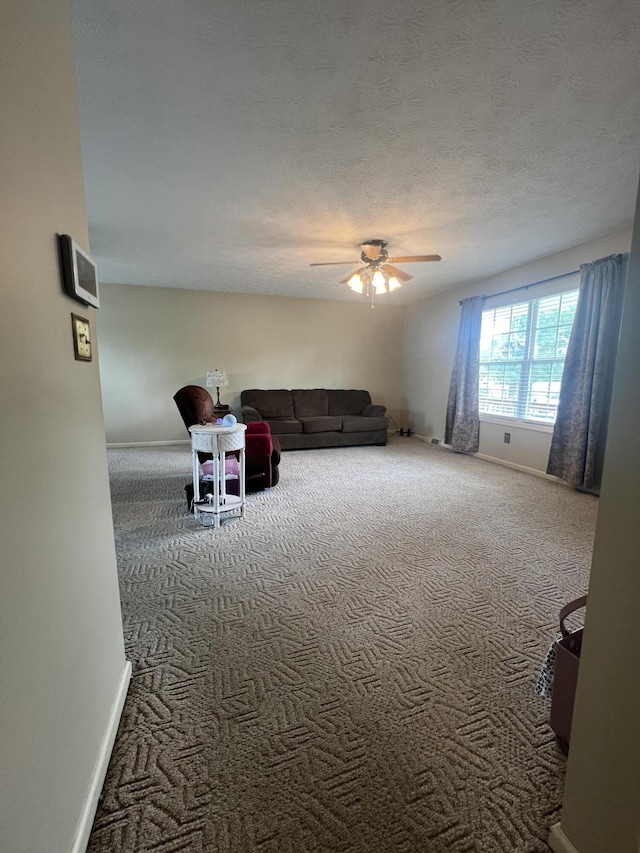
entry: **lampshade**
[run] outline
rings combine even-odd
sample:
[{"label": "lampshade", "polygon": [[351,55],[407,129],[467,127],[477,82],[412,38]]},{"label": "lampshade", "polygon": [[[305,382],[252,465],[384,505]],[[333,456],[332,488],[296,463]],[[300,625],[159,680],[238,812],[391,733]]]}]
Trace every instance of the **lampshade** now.
[{"label": "lampshade", "polygon": [[347,284],[354,292],[364,295],[371,299],[371,307],[373,307],[373,297],[384,295],[400,288],[401,284],[397,276],[393,275],[383,267],[381,269],[377,264],[370,263],[361,268],[348,279]]},{"label": "lampshade", "polygon": [[356,292],[361,293],[363,292],[363,284],[361,279],[359,275],[356,273],[349,279],[348,283],[349,287]]},{"label": "lampshade", "polygon": [[385,278],[381,271],[377,270],[374,274],[372,280],[372,284],[375,290],[375,294],[379,295],[386,293],[386,285]]},{"label": "lampshade", "polygon": [[227,372],[224,370],[215,370],[211,371],[207,371],[206,378],[206,383],[207,387],[213,387],[218,388],[227,386],[229,383],[227,376]]}]

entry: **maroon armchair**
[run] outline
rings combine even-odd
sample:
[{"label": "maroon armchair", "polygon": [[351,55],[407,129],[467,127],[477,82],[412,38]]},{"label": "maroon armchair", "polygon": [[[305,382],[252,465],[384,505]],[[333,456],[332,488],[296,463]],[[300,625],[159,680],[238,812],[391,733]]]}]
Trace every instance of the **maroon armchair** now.
[{"label": "maroon armchair", "polygon": [[[247,491],[258,491],[276,485],[279,479],[280,447],[278,439],[271,436],[269,425],[263,421],[248,424],[245,436],[246,443],[245,456],[245,483]],[[187,429],[194,424],[215,422],[214,403],[208,391],[201,386],[189,385],[180,389],[173,398]],[[211,458],[211,454],[199,453],[200,463]]]}]

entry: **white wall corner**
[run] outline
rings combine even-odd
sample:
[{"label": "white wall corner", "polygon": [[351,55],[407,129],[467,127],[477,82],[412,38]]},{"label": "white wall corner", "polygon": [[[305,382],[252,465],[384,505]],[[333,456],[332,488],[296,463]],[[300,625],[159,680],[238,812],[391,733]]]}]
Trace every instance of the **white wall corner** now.
[{"label": "white wall corner", "polygon": [[100,748],[72,847],[70,853],[85,853],[88,843],[96,811],[114,744],[132,673],[132,663],[126,660]]},{"label": "white wall corner", "polygon": [[561,823],[555,823],[550,830],[548,840],[548,845],[554,853],[580,853],[577,849],[567,837],[561,827]]}]

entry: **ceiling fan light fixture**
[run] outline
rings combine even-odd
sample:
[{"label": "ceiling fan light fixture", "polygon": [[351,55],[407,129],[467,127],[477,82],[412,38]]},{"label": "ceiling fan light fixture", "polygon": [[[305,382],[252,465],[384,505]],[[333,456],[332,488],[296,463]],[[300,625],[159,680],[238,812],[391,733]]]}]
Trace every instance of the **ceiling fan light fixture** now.
[{"label": "ceiling fan light fixture", "polygon": [[[395,266],[396,263],[408,263],[441,261],[441,255],[421,255],[399,256],[390,257],[387,247],[387,241],[382,239],[369,239],[360,244],[362,249],[360,258],[361,264],[359,270],[350,277],[343,278],[341,284],[347,283],[351,290],[371,300],[371,307],[373,307],[374,296],[392,292],[397,290],[402,286],[401,282],[411,281],[412,276]],[[345,265],[359,262],[349,261],[311,263],[311,266]]]},{"label": "ceiling fan light fixture", "polygon": [[376,295],[381,295],[387,292],[387,284],[385,278],[383,274],[380,270],[376,270],[373,275],[372,284],[375,290]]},{"label": "ceiling fan light fixture", "polygon": [[348,280],[348,286],[355,292],[359,293],[363,293],[363,283],[358,273],[356,273]]}]

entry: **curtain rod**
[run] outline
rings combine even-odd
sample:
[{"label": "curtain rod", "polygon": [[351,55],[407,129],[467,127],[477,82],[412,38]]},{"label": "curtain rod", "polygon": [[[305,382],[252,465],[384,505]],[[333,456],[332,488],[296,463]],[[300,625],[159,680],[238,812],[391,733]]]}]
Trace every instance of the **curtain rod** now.
[{"label": "curtain rod", "polygon": [[[528,289],[535,286],[553,281],[562,279],[569,276],[574,275],[580,272],[580,268],[566,273],[551,277],[514,288],[496,293],[488,296],[482,296],[483,300],[519,291]],[[458,304],[462,304],[463,300],[460,300]]]}]

